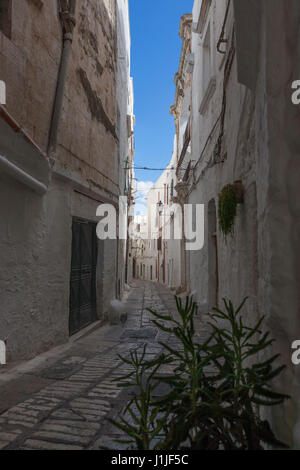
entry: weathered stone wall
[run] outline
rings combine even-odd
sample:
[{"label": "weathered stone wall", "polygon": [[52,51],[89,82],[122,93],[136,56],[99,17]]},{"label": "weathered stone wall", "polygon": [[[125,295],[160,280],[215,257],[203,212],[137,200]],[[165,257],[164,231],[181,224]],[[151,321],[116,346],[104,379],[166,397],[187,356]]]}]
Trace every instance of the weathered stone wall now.
[{"label": "weathered stone wall", "polygon": [[[77,1],[76,24],[67,74],[62,113],[59,127],[57,151],[51,164],[46,156],[50,126],[62,48],[62,30],[56,0],[39,2],[12,0],[12,33],[10,39],[0,31],[0,79],[5,81],[7,86],[7,110],[38,146],[34,147],[23,137],[21,132],[0,119],[0,154],[48,187],[45,195],[38,194],[5,173],[0,174],[1,201],[0,206],[1,229],[0,236],[0,337],[7,340],[8,362],[29,357],[69,339],[69,297],[72,239],[72,217],[79,217],[96,222],[96,207],[103,202],[118,202],[119,191],[119,131],[117,123],[116,84],[118,80],[116,0]],[[97,316],[104,317],[110,300],[116,297],[117,273],[117,243],[104,246],[99,240],[97,275]]]},{"label": "weathered stone wall", "polygon": [[[272,352],[281,354],[280,362],[288,367],[275,384],[278,390],[291,394],[291,399],[282,406],[262,411],[272,419],[275,432],[282,440],[296,447],[300,445],[299,420],[299,367],[291,364],[291,343],[299,338],[299,280],[299,193],[297,181],[299,181],[299,108],[291,103],[291,82],[299,78],[299,32],[300,10],[299,2],[286,2],[282,0],[258,2],[253,9],[253,2],[246,0],[235,0],[235,12],[231,6],[225,30],[228,40],[226,57],[216,54],[216,86],[204,112],[200,113],[201,101],[202,47],[198,35],[194,34],[192,50],[196,56],[193,77],[193,90],[192,155],[197,164],[189,198],[189,202],[206,204],[205,237],[205,248],[189,258],[190,288],[196,291],[203,313],[212,306],[211,295],[211,234],[208,214],[210,202],[215,201],[216,211],[218,206],[218,195],[223,186],[236,180],[242,180],[244,191],[244,203],[239,205],[233,237],[228,237],[225,243],[217,225],[218,267],[219,285],[218,298],[229,297],[237,304],[246,296],[250,296],[243,314],[249,323],[253,323],[259,315],[266,315],[266,325],[275,341]],[[211,17],[215,48],[220,34],[224,15],[225,1],[212,1]],[[223,80],[233,24],[237,35],[234,44],[236,49],[224,95]],[[226,105],[221,153],[216,153],[216,145],[220,132],[220,112],[226,95]],[[198,22],[201,1],[195,0],[193,22]]]},{"label": "weathered stone wall", "polygon": [[116,126],[116,33],[116,13],[114,0],[107,0],[102,2],[83,0],[78,3],[76,17],[77,24],[74,33],[74,37],[68,71],[62,117],[58,138],[58,154],[59,164],[63,167],[70,167],[78,173],[78,178],[87,182],[91,189],[96,190],[98,185],[107,190],[109,195],[118,195],[118,179],[119,175],[118,160],[118,138]]},{"label": "weathered stone wall", "polygon": [[[76,24],[67,75],[62,116],[59,128],[58,162],[64,167],[71,168],[78,173],[78,177],[87,182],[94,190],[99,185],[114,194],[118,195],[118,137],[116,127],[116,45],[117,37],[115,0],[77,2]],[[11,40],[0,31],[1,79],[5,81],[7,86],[7,109],[43,150],[47,151],[48,137],[62,48],[62,36],[57,0],[43,2],[39,9],[32,0],[23,0],[21,8],[19,2],[12,0],[12,33]]]},{"label": "weathered stone wall", "polygon": [[[119,138],[119,179],[120,193],[126,196],[128,203],[131,203],[130,185],[129,176],[134,169],[126,170],[124,168],[133,166],[133,158],[132,137],[131,132],[133,132],[133,106],[134,102],[133,91],[133,82],[130,73],[131,62],[130,61],[130,55],[131,41],[129,23],[129,9],[128,0],[117,0],[117,76],[116,89],[117,111],[117,122]],[[131,278],[132,268],[130,264],[129,251],[129,246],[125,240],[119,240],[118,253],[118,284],[117,295],[121,298],[124,292],[126,275],[125,268],[127,262],[127,283]]]},{"label": "weathered stone wall", "polygon": [[61,28],[58,15],[57,1],[54,0],[43,2],[43,6],[40,10],[32,0],[25,0],[21,2],[12,0],[11,39],[0,31],[0,47],[1,79],[6,82],[7,92],[7,109],[43,150],[47,150],[48,135],[54,97],[62,44],[61,33]]},{"label": "weathered stone wall", "polygon": [[278,435],[284,440],[299,448],[300,442],[299,424],[300,420],[300,368],[291,363],[292,343],[300,338],[300,300],[299,293],[300,275],[299,266],[300,256],[299,193],[300,167],[299,160],[300,140],[299,136],[300,116],[299,106],[293,105],[291,99],[291,83],[299,77],[299,57],[300,7],[299,2],[293,1],[288,4],[281,0],[267,1],[262,4],[261,39],[258,52],[258,70],[255,86],[256,138],[258,193],[258,212],[259,268],[259,308],[261,313],[266,315],[268,327],[275,338],[274,353],[281,353],[281,362],[287,365],[287,371],[277,380],[277,386],[293,397],[284,406],[273,408],[273,424]]},{"label": "weathered stone wall", "polygon": [[[221,305],[223,296],[229,298],[236,304],[240,303],[245,296],[249,297],[244,314],[253,323],[257,317],[257,257],[256,174],[255,170],[253,100],[250,92],[237,82],[236,58],[233,60],[227,85],[224,90],[224,72],[230,61],[230,52],[233,21],[233,12],[231,8],[226,27],[227,36],[226,57],[216,51],[217,42],[220,35],[224,18],[224,2],[213,2],[208,20],[212,25],[213,37],[212,58],[216,83],[215,90],[202,115],[199,110],[203,96],[201,79],[203,71],[202,45],[198,35],[193,35],[194,66],[192,92],[193,99],[192,112],[192,157],[195,161],[194,184],[191,188],[188,202],[205,204],[205,243],[203,249],[189,256],[189,269],[190,289],[196,292],[200,307],[204,312],[215,306],[217,302]],[[218,221],[216,228],[218,287],[210,281],[215,278],[216,267],[214,260],[215,254],[212,242],[215,230],[210,228],[209,219],[209,211],[214,200],[216,221],[218,217],[218,195],[224,186],[237,180],[241,180],[244,188],[244,203],[239,205],[234,230],[234,237],[228,236],[226,241],[219,230]],[[224,95],[226,99],[226,107],[224,119],[224,129],[221,152],[215,161],[216,144],[221,133],[220,117]],[[198,22],[199,6],[195,1],[194,14],[194,21]]]},{"label": "weathered stone wall", "polygon": [[52,185],[47,196],[42,198],[13,179],[1,175],[0,180],[1,245],[0,254],[0,279],[1,291],[0,324],[1,337],[7,341],[7,363],[18,359],[31,357],[68,339],[69,274],[71,259],[71,223],[69,201],[70,193],[62,182]]}]

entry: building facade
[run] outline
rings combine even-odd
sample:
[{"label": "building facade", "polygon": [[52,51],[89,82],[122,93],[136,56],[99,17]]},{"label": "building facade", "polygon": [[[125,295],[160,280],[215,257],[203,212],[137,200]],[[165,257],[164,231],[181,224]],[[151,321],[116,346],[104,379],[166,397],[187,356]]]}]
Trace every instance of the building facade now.
[{"label": "building facade", "polygon": [[103,203],[109,203],[119,207],[119,196],[125,195],[126,160],[131,151],[128,134],[128,115],[133,116],[133,91],[130,76],[130,39],[127,1],[25,0],[6,0],[1,2],[0,19],[0,79],[6,83],[6,105],[0,108],[0,246],[0,289],[1,293],[0,324],[1,339],[6,340],[8,362],[31,357],[56,345],[67,341],[70,336],[92,322],[105,317],[111,300],[121,296],[125,278],[126,248],[116,240],[99,241],[96,236],[96,208]]},{"label": "building facade", "polygon": [[[193,293],[200,315],[207,315],[214,306],[222,306],[222,298],[229,298],[237,306],[248,296],[243,316],[252,326],[260,316],[265,316],[265,326],[274,338],[273,353],[281,353],[280,362],[288,366],[276,384],[279,390],[291,395],[291,399],[282,406],[260,411],[270,415],[276,435],[293,446],[300,446],[300,368],[292,364],[292,344],[300,335],[299,258],[300,226],[298,188],[300,177],[299,148],[300,109],[292,103],[292,83],[299,78],[299,57],[300,3],[280,0],[255,2],[248,0],[195,0],[192,14],[186,14],[181,19],[179,33],[182,39],[182,49],[178,72],[175,76],[176,92],[174,105],[170,108],[175,120],[175,153],[173,161],[176,167],[175,196],[173,201],[181,206],[200,204],[204,205],[204,247],[199,251],[185,251],[185,238],[181,241],[180,257],[174,258],[175,266],[171,269],[181,275],[170,283],[180,292]],[[222,233],[219,213],[220,193],[229,186],[235,195],[237,205],[232,234],[226,236]],[[167,182],[167,168],[149,194],[150,202],[167,204],[164,187]],[[162,249],[152,255],[158,259],[157,281],[168,284],[170,280],[166,274],[167,255],[162,244]],[[175,241],[169,240],[167,252],[176,251]],[[158,226],[159,234],[163,232],[164,223]]]},{"label": "building facade", "polygon": [[135,246],[135,254],[134,263],[136,267],[135,273],[135,277],[150,281],[160,282],[165,284],[173,290],[178,293],[180,292],[181,280],[181,267],[182,263],[181,254],[182,243],[180,230],[176,230],[178,226],[177,224],[180,219],[181,208],[177,201],[176,183],[177,179],[176,174],[176,147],[177,143],[175,137],[174,144],[174,148],[170,163],[149,191],[147,197],[147,207],[145,216],[139,216],[135,217],[134,234],[135,241],[133,246]]},{"label": "building facade", "polygon": [[[119,182],[120,192],[123,196],[123,210],[127,212],[127,226],[132,219],[132,213],[134,206],[134,147],[134,127],[135,123],[134,108],[134,99],[133,80],[130,74],[130,51],[131,43],[128,0],[120,0],[117,2],[118,14],[118,69],[117,92],[118,101],[117,114],[120,126],[119,129]],[[118,269],[120,273],[118,277],[118,298],[121,298],[124,291],[125,284],[130,281],[130,274],[131,270],[129,253],[130,251],[130,239],[125,240],[119,239],[119,246]]]}]

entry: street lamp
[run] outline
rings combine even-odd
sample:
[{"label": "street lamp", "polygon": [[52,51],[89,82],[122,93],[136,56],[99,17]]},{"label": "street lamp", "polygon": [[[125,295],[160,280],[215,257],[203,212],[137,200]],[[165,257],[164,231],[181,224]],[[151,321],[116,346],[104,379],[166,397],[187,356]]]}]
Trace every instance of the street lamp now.
[{"label": "street lamp", "polygon": [[162,201],[159,201],[159,203],[157,203],[158,207],[158,211],[160,215],[162,214],[163,210],[163,205]]}]

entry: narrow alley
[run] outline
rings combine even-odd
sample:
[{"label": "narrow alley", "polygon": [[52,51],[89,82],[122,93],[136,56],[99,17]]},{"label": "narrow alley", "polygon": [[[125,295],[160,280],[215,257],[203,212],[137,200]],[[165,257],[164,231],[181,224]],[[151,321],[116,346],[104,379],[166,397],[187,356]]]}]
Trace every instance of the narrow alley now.
[{"label": "narrow alley", "polygon": [[0,393],[3,398],[0,405],[0,449],[11,449],[77,450],[86,449],[119,449],[123,446],[114,442],[120,437],[120,431],[106,420],[118,415],[128,401],[128,392],[119,388],[114,379],[125,373],[128,367],[118,358],[118,354],[126,356],[130,350],[141,348],[145,343],[148,345],[147,354],[152,357],[162,351],[158,342],[175,341],[167,333],[161,332],[151,324],[151,315],[146,308],[153,309],[160,313],[173,313],[175,309],[174,297],[168,289],[160,285],[141,281],[137,281],[131,289],[126,303],[128,314],[127,322],[122,326],[105,325],[84,334],[69,345],[57,348],[51,352],[27,363],[23,363],[8,371],[1,369],[0,380]]}]

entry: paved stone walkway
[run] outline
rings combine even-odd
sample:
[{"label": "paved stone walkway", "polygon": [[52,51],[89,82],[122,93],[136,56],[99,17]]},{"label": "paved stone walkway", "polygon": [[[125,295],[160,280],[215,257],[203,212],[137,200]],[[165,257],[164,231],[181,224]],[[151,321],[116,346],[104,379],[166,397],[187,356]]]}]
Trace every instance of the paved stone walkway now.
[{"label": "paved stone walkway", "polygon": [[157,284],[137,282],[132,288],[127,301],[128,319],[124,326],[104,326],[75,341],[66,348],[58,348],[58,352],[51,355],[31,368],[19,368],[18,374],[0,374],[0,394],[1,398],[0,419],[0,449],[45,449],[70,450],[93,449],[122,449],[121,445],[115,443],[115,439],[120,437],[118,430],[107,421],[107,417],[115,417],[128,401],[128,391],[119,388],[113,378],[121,375],[128,370],[128,366],[118,359],[118,354],[125,355],[130,351],[148,344],[148,355],[153,356],[160,352],[158,341],[168,341],[168,334],[157,330],[151,323],[151,315],[146,308],[151,308],[161,313],[176,312],[173,295],[165,288]]}]

